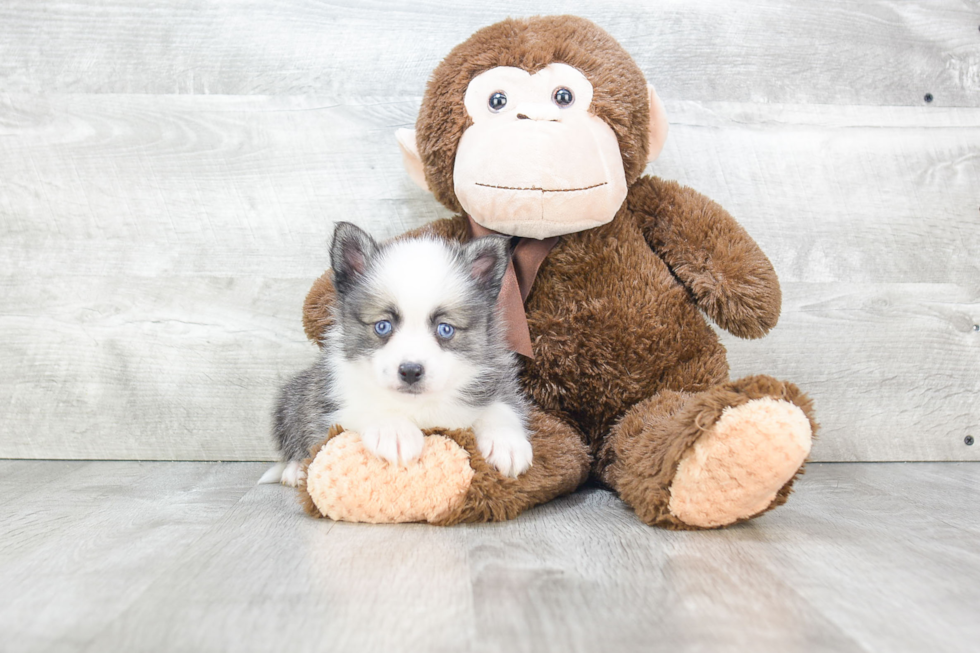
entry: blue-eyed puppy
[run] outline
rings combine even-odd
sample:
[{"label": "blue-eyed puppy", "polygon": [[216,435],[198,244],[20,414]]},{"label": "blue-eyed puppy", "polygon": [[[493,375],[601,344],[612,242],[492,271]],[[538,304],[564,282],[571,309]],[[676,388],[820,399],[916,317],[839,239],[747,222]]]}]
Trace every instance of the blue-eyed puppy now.
[{"label": "blue-eyed puppy", "polygon": [[332,323],[318,361],[289,382],[281,391],[274,417],[274,435],[284,462],[262,479],[275,481],[280,473],[283,484],[297,485],[301,480],[300,464],[311,446],[322,440],[333,423],[361,434],[366,449],[392,463],[408,463],[419,457],[423,446],[422,428],[473,428],[480,451],[491,465],[507,476],[518,476],[532,464],[532,450],[525,425],[526,407],[519,390],[515,357],[505,345],[503,328],[495,304],[509,259],[508,239],[491,235],[463,245],[431,237],[411,238],[379,244],[352,223],[337,224],[330,253],[337,296]]}]

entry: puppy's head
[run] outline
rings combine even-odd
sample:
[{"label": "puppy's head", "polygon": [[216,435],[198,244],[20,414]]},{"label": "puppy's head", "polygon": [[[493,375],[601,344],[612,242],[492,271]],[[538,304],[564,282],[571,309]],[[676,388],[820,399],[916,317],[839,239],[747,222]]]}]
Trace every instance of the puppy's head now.
[{"label": "puppy's head", "polygon": [[352,223],[337,224],[330,255],[339,302],[340,347],[345,358],[378,386],[409,395],[431,394],[462,387],[481,373],[479,365],[495,338],[495,306],[509,258],[507,238],[492,236],[461,245],[429,237],[398,240],[381,245]]}]

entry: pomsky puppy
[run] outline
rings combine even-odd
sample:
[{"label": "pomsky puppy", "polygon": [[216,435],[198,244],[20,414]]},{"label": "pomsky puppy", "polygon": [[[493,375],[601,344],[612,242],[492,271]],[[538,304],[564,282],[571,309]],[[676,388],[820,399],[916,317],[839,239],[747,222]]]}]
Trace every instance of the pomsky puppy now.
[{"label": "pomsky puppy", "polygon": [[287,383],[280,393],[274,417],[274,435],[284,462],[269,470],[260,481],[297,485],[302,481],[301,461],[334,423],[360,434],[367,450],[394,464],[415,461],[423,450],[423,428],[473,428],[479,449],[489,463],[505,475],[518,476],[532,464],[532,450],[526,427],[526,405],[519,391],[516,357],[505,346],[503,329],[495,305],[509,260],[508,243],[505,237],[487,236],[463,245],[430,237],[397,240],[379,244],[352,223],[341,222],[336,226],[330,251],[336,297],[331,324],[318,361]]}]

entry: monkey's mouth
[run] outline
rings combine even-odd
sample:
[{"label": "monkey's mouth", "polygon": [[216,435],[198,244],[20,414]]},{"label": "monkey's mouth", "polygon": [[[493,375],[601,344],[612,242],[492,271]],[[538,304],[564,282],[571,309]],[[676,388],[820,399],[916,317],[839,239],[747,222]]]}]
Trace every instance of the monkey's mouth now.
[{"label": "monkey's mouth", "polygon": [[498,189],[525,191],[538,191],[546,193],[574,192],[594,189],[608,184],[608,182],[603,182],[589,186],[579,188],[557,189],[547,189],[540,187],[512,187],[474,182],[476,186]]}]

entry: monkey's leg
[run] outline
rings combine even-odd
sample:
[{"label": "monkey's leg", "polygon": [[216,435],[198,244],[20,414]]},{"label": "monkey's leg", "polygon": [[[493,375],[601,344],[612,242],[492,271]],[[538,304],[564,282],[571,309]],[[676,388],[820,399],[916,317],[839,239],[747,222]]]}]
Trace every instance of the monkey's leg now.
[{"label": "monkey's leg", "polygon": [[532,466],[517,478],[505,477],[490,466],[481,456],[472,432],[468,430],[459,432],[465,437],[456,440],[470,453],[470,463],[475,472],[469,493],[459,508],[435,523],[446,525],[464,522],[480,522],[508,520],[535,506],[576,490],[588,477],[592,461],[589,451],[578,432],[560,419],[545,413],[536,407],[531,408],[528,424],[533,451]]},{"label": "monkey's leg", "polygon": [[426,521],[439,525],[512,519],[529,508],[575,490],[588,476],[592,458],[581,437],[574,429],[558,419],[532,407],[529,418],[533,458],[532,467],[516,478],[505,477],[489,465],[481,455],[471,430],[429,430],[420,460],[406,467],[389,465],[367,452],[358,435],[335,428],[307,461],[308,481],[298,489],[307,512],[316,517],[329,516],[337,520],[380,523]]},{"label": "monkey's leg", "polygon": [[802,472],[816,428],[811,402],[795,385],[764,376],[754,376],[723,384],[698,393],[664,391],[634,406],[612,429],[600,453],[599,470],[602,479],[617,491],[645,523],[673,529],[717,528],[752,518],[786,502],[796,476]]}]

